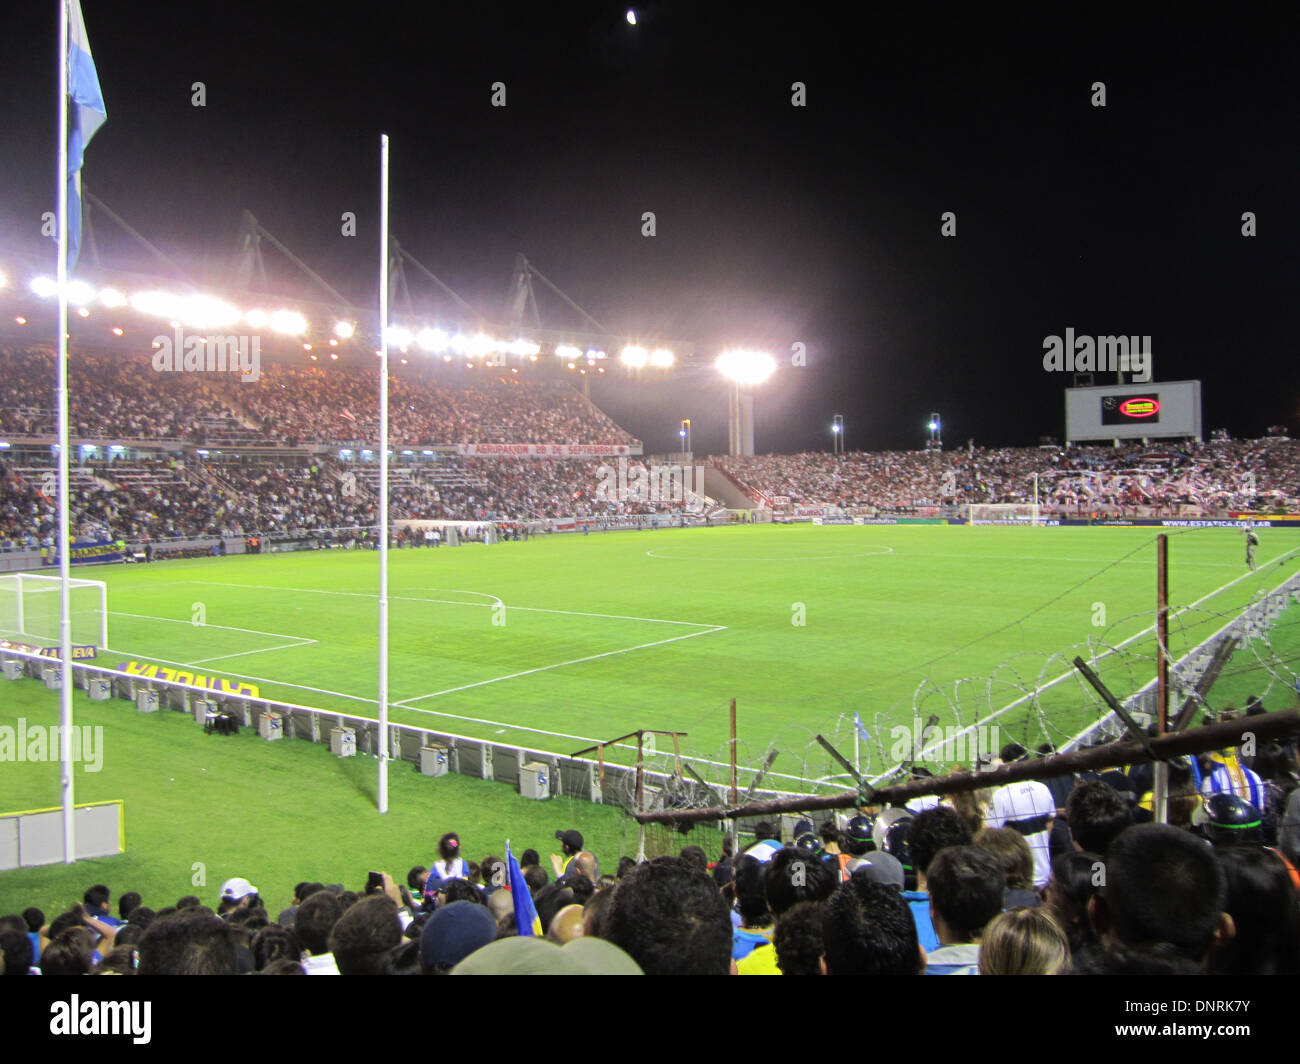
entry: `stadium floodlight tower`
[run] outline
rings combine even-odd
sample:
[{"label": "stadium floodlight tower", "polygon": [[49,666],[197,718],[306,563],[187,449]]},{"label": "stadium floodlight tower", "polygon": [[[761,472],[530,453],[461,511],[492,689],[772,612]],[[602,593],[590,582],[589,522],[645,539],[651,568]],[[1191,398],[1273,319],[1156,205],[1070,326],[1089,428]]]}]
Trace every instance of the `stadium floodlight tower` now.
[{"label": "stadium floodlight tower", "polygon": [[941,422],[940,415],[936,412],[932,412],[927,426],[929,434],[926,445],[927,449],[942,450],[941,427]]},{"label": "stadium floodlight tower", "polygon": [[691,419],[684,418],[680,420],[679,436],[682,441],[682,452],[688,454],[692,453],[691,440]]},{"label": "stadium floodlight tower", "polygon": [[733,456],[752,456],[754,452],[753,431],[753,397],[751,389],[765,382],[776,369],[775,359],[769,354],[752,350],[730,349],[719,354],[715,364],[719,372],[731,382],[729,402],[729,454]]},{"label": "stadium floodlight tower", "polygon": [[842,415],[834,414],[831,429],[833,437],[833,453],[839,455],[844,454],[844,420]]}]

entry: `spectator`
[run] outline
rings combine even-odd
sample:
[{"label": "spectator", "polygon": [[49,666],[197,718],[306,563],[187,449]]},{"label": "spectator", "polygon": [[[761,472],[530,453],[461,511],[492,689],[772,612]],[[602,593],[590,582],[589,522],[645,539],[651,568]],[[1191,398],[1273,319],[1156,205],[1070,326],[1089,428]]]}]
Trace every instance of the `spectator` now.
[{"label": "spectator", "polygon": [[782,975],[822,975],[824,902],[799,902],[783,915],[776,929],[772,945],[777,966]]},{"label": "spectator", "polygon": [[238,973],[235,936],[230,928],[214,916],[186,909],[167,917],[160,917],[152,923],[141,942],[139,971],[141,975],[232,975]]},{"label": "spectator", "polygon": [[1226,880],[1213,851],[1198,839],[1181,830],[1162,824],[1131,826],[1114,839],[1106,856],[1105,882],[1090,904],[1090,919],[1102,948],[1098,965],[1089,964],[1084,970],[1163,974],[1172,970],[1203,970],[1211,948],[1224,948],[1234,935],[1234,922],[1225,910]]},{"label": "spectator", "polygon": [[[1034,855],[1034,886],[1038,888],[1046,885],[1050,875],[1050,837],[1052,824],[1056,811],[1056,804],[1049,789],[1040,781],[1026,780],[1001,787],[994,793],[986,825],[993,828],[1008,827],[1018,831],[1029,843]],[[1027,753],[1021,745],[1012,743],[1003,748],[1001,754],[1004,765],[1023,760]]]},{"label": "spectator", "polygon": [[975,974],[978,968],[981,936],[987,924],[1002,911],[1005,877],[1002,867],[992,855],[976,846],[952,846],[939,852],[931,863],[927,879],[930,890],[931,916],[941,947],[929,955],[926,974]]},{"label": "spectator", "polygon": [[607,919],[607,939],[625,951],[648,975],[728,974],[731,963],[731,928],[726,906],[711,878],[678,858],[659,858],[638,866],[624,877],[618,885]]},{"label": "spectator", "polygon": [[294,924],[294,929],[307,955],[302,962],[308,975],[335,975],[339,973],[335,960],[330,950],[329,939],[335,925],[344,913],[340,900],[331,891],[323,890],[310,895],[299,908]]},{"label": "spectator", "polygon": [[1079,784],[1070,794],[1066,803],[1066,815],[1071,838],[1079,850],[1104,855],[1113,839],[1133,823],[1133,812],[1122,796],[1110,785],[1099,780]]},{"label": "spectator", "polygon": [[[498,923],[486,908],[466,902],[456,902],[439,908],[425,924],[420,936],[420,963],[425,974],[445,974],[471,954],[492,942],[497,937]],[[493,897],[506,897],[505,891]]]},{"label": "spectator", "polygon": [[1008,828],[984,828],[978,834],[973,842],[994,856],[1002,866],[1006,877],[1006,890],[1003,903],[1004,910],[1037,907],[1041,900],[1032,887],[1033,867],[1033,855],[1023,836]]},{"label": "spectator", "polygon": [[907,836],[908,847],[917,878],[917,889],[903,894],[910,906],[916,923],[920,944],[929,953],[940,949],[940,941],[932,924],[927,870],[938,853],[949,847],[971,845],[972,838],[968,827],[956,811],[945,807],[937,807],[923,812],[913,821]]},{"label": "spectator", "polygon": [[981,940],[979,955],[979,975],[1059,975],[1068,968],[1070,957],[1069,945],[1065,933],[1050,912],[1043,909],[1021,908],[1001,913],[989,923]]},{"label": "spectator", "polygon": [[1292,884],[1288,870],[1277,855],[1265,849],[1243,846],[1232,846],[1215,850],[1219,863],[1224,872],[1227,889],[1225,909],[1233,922],[1235,933],[1232,939],[1210,954],[1209,968],[1214,974],[1235,975],[1300,975],[1300,897]]},{"label": "spectator", "polygon": [[398,906],[387,895],[372,895],[359,900],[340,917],[330,934],[329,945],[340,975],[377,975],[385,973],[386,955],[402,943],[402,928],[397,915]]},{"label": "spectator", "polygon": [[918,943],[916,926],[910,907],[897,890],[855,874],[848,882],[840,885],[825,905],[823,928],[825,968],[827,975],[914,975],[923,973],[926,966],[926,953]]}]

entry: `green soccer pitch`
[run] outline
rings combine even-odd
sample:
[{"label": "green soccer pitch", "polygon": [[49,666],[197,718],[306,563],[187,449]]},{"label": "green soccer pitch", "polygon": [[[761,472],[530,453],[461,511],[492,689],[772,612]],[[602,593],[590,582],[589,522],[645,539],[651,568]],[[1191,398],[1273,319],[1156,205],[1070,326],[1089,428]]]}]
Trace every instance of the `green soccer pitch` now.
[{"label": "green soccer pitch", "polygon": [[[1128,641],[1123,652],[1101,658],[1099,672],[1122,698],[1154,674],[1155,529],[804,525],[731,527],[544,537],[526,542],[393,551],[390,556],[390,720],[563,754],[642,727],[687,732],[681,747],[711,781],[726,778],[729,699],[737,699],[742,788],[769,748],[781,750],[771,783],[783,788],[838,772],[813,741],[822,732],[852,757],[855,712],[874,737],[858,752],[868,773],[888,770],[889,732],[933,711],[944,725],[997,722],[1003,740],[1061,741],[1099,718],[1098,700],[1072,679],[1016,706],[1027,691],[1065,672],[1075,653]],[[517,823],[514,847],[547,850],[557,819],[573,821],[611,854],[629,851],[627,822],[619,811],[566,799],[560,805],[526,802],[502,786],[460,778],[426,781],[408,765],[395,765],[394,813],[381,826],[374,810],[374,760],[339,761],[319,746],[206,736],[181,714],[139,715],[127,702],[90,703],[78,692],[78,721],[105,727],[105,770],[98,779],[77,769],[77,801],[125,797],[129,855],[89,864],[138,869],[139,882],[156,882],[169,861],[166,883],[185,885],[192,861],[230,875],[328,878],[345,849],[396,872],[429,859],[438,831],[459,829],[472,856],[501,850],[500,832]],[[261,697],[375,717],[378,556],[372,552],[322,551],[166,562],[81,572],[108,582],[110,651],[98,663],[155,662],[258,684]],[[1300,537],[1265,530],[1255,575],[1246,570],[1241,535],[1210,528],[1170,535],[1171,643],[1176,654],[1209,636],[1257,595],[1293,574]],[[58,805],[55,765],[3,765],[0,811]],[[0,687],[0,723],[58,717],[55,695],[29,679]],[[75,869],[5,873],[0,889],[75,874]],[[1294,705],[1295,693],[1275,683],[1266,702]],[[415,815],[437,788],[439,814]],[[1263,693],[1267,677],[1238,680]]]}]

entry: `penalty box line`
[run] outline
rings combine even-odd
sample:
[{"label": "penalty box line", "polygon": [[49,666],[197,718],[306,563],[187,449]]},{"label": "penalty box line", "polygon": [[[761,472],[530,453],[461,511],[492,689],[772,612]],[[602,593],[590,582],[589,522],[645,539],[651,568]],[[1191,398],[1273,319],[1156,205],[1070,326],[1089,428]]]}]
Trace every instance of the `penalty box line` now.
[{"label": "penalty box line", "polygon": [[188,620],[130,613],[119,611],[109,611],[109,615],[178,624],[187,624],[197,628],[213,628],[249,634],[256,634],[291,641],[278,646],[220,655],[191,662],[191,666],[201,665],[233,658],[316,644],[317,640],[311,638],[291,636],[287,634],[238,627],[204,623],[196,625]]}]

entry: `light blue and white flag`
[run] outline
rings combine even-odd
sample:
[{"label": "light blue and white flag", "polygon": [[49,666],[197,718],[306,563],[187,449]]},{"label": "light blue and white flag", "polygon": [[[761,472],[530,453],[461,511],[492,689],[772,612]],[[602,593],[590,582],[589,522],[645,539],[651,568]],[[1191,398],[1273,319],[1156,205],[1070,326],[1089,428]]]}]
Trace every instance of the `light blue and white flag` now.
[{"label": "light blue and white flag", "polygon": [[80,0],[68,0],[69,32],[67,62],[68,66],[69,110],[67,172],[68,188],[68,270],[75,265],[79,252],[81,233],[81,187],[80,176],[85,148],[106,119],[106,110],[82,15]]}]

